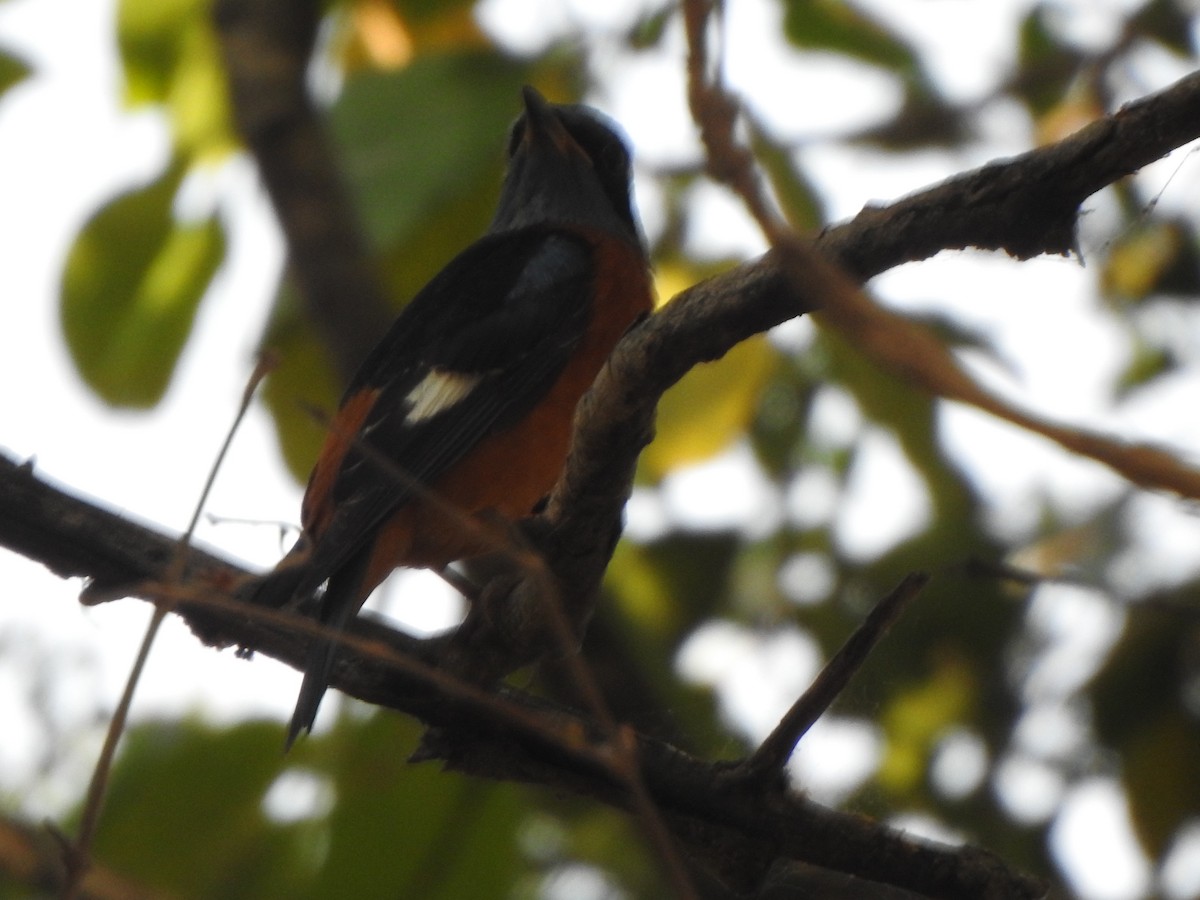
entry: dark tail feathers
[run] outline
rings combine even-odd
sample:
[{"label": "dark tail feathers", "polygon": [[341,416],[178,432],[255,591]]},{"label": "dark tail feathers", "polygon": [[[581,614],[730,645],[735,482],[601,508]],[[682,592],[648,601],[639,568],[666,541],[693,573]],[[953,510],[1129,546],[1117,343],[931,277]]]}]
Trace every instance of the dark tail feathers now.
[{"label": "dark tail feathers", "polygon": [[[319,706],[327,687],[338,647],[335,639],[315,637],[309,649],[304,676],[289,728],[285,748],[289,749],[301,733],[311,731]],[[337,633],[342,632],[346,625],[357,613],[364,599],[358,596],[362,573],[360,566],[351,564],[333,575],[321,599],[319,620],[321,624]]]}]

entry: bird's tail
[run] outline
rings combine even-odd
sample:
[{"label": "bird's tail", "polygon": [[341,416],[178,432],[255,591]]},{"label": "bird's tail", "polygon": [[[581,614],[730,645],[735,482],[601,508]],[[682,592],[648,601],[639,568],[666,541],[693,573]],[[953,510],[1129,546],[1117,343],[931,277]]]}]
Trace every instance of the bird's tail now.
[{"label": "bird's tail", "polygon": [[[320,703],[327,688],[337,649],[337,638],[317,636],[309,647],[304,676],[288,731],[285,749],[289,749],[301,733],[311,731]],[[352,564],[332,575],[322,598],[318,620],[325,628],[340,634],[349,620],[355,616],[363,600],[358,596],[362,578],[361,567]]]},{"label": "bird's tail", "polygon": [[273,609],[289,609],[304,605],[312,596],[323,579],[317,576],[312,565],[307,541],[302,536],[276,567],[264,575],[251,579],[241,593],[247,602]]}]

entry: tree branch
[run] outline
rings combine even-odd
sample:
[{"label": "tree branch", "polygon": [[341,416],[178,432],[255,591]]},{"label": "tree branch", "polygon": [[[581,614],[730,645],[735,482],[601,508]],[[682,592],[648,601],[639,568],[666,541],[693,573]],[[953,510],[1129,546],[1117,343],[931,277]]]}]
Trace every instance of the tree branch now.
[{"label": "tree branch", "polygon": [[315,0],[218,0],[213,12],[228,79],[236,124],[256,162],[287,241],[290,270],[296,282],[305,311],[331,353],[343,384],[348,383],[393,317],[392,307],[372,265],[370,252],[329,141],[309,95],[307,76],[323,5]]},{"label": "tree branch", "polygon": [[[719,358],[741,341],[798,315],[822,308],[828,297],[845,292],[835,283],[847,273],[862,281],[902,263],[927,258],[944,249],[1002,249],[1019,258],[1072,251],[1080,205],[1094,192],[1200,136],[1200,72],[1088,126],[1060,142],[973,170],[883,207],[867,207],[851,221],[822,231],[812,243],[828,261],[805,267],[812,254],[801,241],[784,242],[764,256],[685,290],[623,339],[577,413],[575,434],[568,466],[535,530],[535,541],[564,585],[563,595],[581,602],[595,594],[620,528],[621,511],[630,492],[637,457],[652,435],[654,411],[662,394],[693,366]],[[1145,448],[1132,448],[1130,456],[1148,456],[1160,484],[1165,460]],[[1096,435],[1081,434],[1071,448],[1084,452],[1097,449]],[[1179,484],[1190,484],[1189,472],[1181,472]],[[1076,435],[1057,430],[1064,441]],[[575,610],[582,621],[587,610]]]},{"label": "tree branch", "polygon": [[851,274],[862,281],[903,263],[926,259],[943,250],[971,248],[1002,250],[1019,259],[1076,252],[1076,229],[1080,205],[1094,193],[1200,137],[1200,73],[1192,73],[1163,90],[1127,104],[1118,111],[1093,122],[1059,142],[983,166],[885,206],[866,206],[852,221],[829,229],[817,238],[817,245]]},{"label": "tree branch", "polygon": [[[635,749],[645,789],[672,829],[694,853],[722,848],[720,859],[709,859],[727,880],[749,886],[758,884],[778,858],[795,860],[938,898],[1031,898],[1043,895],[1041,883],[1009,870],[1000,859],[981,849],[944,847],[918,841],[862,817],[827,809],[780,789],[765,791],[728,764],[706,762],[659,741],[636,735]],[[455,769],[479,776],[541,785],[582,794],[622,808],[630,808],[629,788],[611,766],[611,755],[592,722],[570,711],[507,687],[486,692],[422,662],[430,647],[360,616],[350,629],[355,654],[340,656],[330,682],[347,694],[412,715],[436,729],[422,746],[424,757],[440,757]],[[124,583],[137,595],[150,596],[163,588],[153,584],[170,564],[176,541],[65,493],[37,478],[31,468],[0,456],[0,543],[48,565],[60,576],[100,576],[109,593]],[[304,621],[290,625],[280,615],[221,598],[211,585],[230,585],[249,573],[211,553],[193,549],[188,568],[190,580],[171,601],[200,638],[225,645],[233,643],[300,668],[305,662]]]}]

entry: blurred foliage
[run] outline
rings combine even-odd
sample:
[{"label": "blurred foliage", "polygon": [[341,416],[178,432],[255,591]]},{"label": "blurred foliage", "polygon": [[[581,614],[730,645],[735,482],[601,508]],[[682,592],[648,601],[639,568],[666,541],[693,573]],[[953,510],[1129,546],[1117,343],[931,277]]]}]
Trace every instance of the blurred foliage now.
[{"label": "blurred foliage", "polygon": [[31,73],[30,67],[21,59],[9,53],[0,52],[0,95],[27,78]]},{"label": "blurred foliage", "polygon": [[61,313],[64,336],[77,366],[92,388],[110,404],[134,407],[150,407],[162,398],[191,329],[202,296],[225,254],[225,233],[215,217],[197,222],[180,222],[171,211],[185,170],[176,164],[162,178],[148,186],[128,192],[109,202],[86,223],[69,254],[63,279]]},{"label": "blurred foliage", "polygon": [[[1137,835],[1155,860],[1200,808],[1199,582],[1179,586],[1164,607],[1131,605],[1108,565],[1131,543],[1124,500],[1109,503],[1084,522],[1064,520],[1048,503],[1033,530],[1000,536],[989,509],[940,441],[938,404],[871,364],[836,335],[808,329],[798,338],[758,338],[688,375],[663,399],[657,440],[643,456],[638,490],[662,503],[662,488],[682,467],[748,446],[784,512],[747,531],[693,529],[668,517],[661,534],[619,546],[587,651],[621,716],[702,752],[733,757],[745,746],[707,687],[682,684],[673,669],[675,654],[701,625],[721,620],[763,636],[780,627],[804,629],[828,656],[904,573],[921,568],[938,574],[837,704],[837,714],[872,724],[883,741],[879,766],[845,801],[876,816],[922,812],[1033,870],[1052,871],[1044,821],[1017,821],[990,776],[1013,754],[1036,754],[1020,731],[1033,702],[1030,685],[1054,648],[1036,624],[1035,606],[1054,603],[1058,586],[1040,579],[1067,573],[1086,580],[1126,624],[1110,653],[1096,653],[1091,680],[1068,688],[1057,701],[1078,713],[1083,735],[1069,750],[1039,759],[1069,784],[1097,774],[1123,778]],[[107,865],[181,897],[538,896],[543,879],[575,861],[595,867],[630,896],[653,896],[658,875],[629,822],[609,811],[508,786],[472,783],[403,761],[418,736],[412,724],[381,714],[364,721],[350,716],[281,758],[282,727],[271,722],[216,731],[191,724],[142,726],[129,737],[96,850]],[[449,258],[486,228],[497,196],[506,130],[526,81],[560,102],[585,96],[600,78],[587,33],[529,57],[507,52],[481,30],[464,0],[330,2],[326,62],[345,77],[328,108],[330,128],[384,279],[398,308]],[[113,197],[82,227],[66,263],[61,308],[64,335],[80,375],[113,406],[152,406],[166,389],[208,285],[228,250],[218,213],[194,219],[181,213],[180,192],[190,176],[222,162],[236,146],[207,0],[120,0],[117,23],[127,105],[161,110],[174,136],[173,160],[156,180]],[[1014,33],[1015,58],[991,97],[1023,108],[1039,141],[1054,140],[1107,109],[1121,68],[1146,49],[1194,61],[1194,19],[1183,2],[1155,0],[1132,12],[1110,48],[1084,49],[1063,26],[1059,4],[1035,3]],[[903,99],[889,116],[844,141],[899,156],[918,150],[975,153],[981,103],[963,104],[943,97],[917,44],[891,22],[845,0],[783,0],[782,37],[796,54],[822,54],[891,78]],[[1090,259],[1103,314],[1119,324],[1133,349],[1113,394],[1151,388],[1187,360],[1172,336],[1148,326],[1147,310],[1186,311],[1200,291],[1195,218],[1159,215],[1154,199],[1124,185],[1111,191],[1120,221]],[[283,285],[263,339],[283,360],[265,391],[288,466],[303,478],[322,437],[299,401],[329,410],[340,392],[324,350],[289,289]],[[837,539],[836,519],[873,441],[889,441],[927,498],[927,513],[897,544],[866,559],[850,555]],[[665,228],[651,239],[662,301],[719,267],[688,252],[689,201],[701,166],[642,173],[661,187]],[[825,198],[803,154],[754,118],[745,132],[780,205],[798,228],[826,225]],[[978,786],[958,794],[937,783],[932,765],[948,734],[977,737],[988,767]],[[678,10],[664,3],[607,40],[629,58],[659,52],[678,25]],[[281,820],[263,800],[288,773],[319,787],[317,808]],[[951,319],[935,323],[946,342],[997,359],[984,336]],[[788,565],[802,559],[827,568],[829,585],[787,580]],[[2,56],[0,91],[26,76],[24,64]],[[842,407],[848,425],[830,426],[829,408]],[[1071,364],[1088,364],[1066,340]]]},{"label": "blurred foliage", "polygon": [[169,118],[178,157],[191,163],[219,159],[237,146],[230,121],[226,83],[209,14],[209,0],[121,0],[117,7],[117,36],[124,74],[124,100],[131,108],[160,107]]},{"label": "blurred foliage", "polygon": [[907,77],[915,76],[920,70],[920,57],[898,34],[856,4],[839,0],[791,0],[785,3],[784,35],[794,44],[807,50],[837,53]]},{"label": "blurred foliage", "polygon": [[522,853],[519,844],[526,807],[519,788],[454,778],[427,766],[413,767],[405,761],[419,734],[414,725],[391,715],[346,721],[333,734],[308,740],[285,758],[277,722],[246,723],[227,729],[213,729],[192,723],[146,724],[130,731],[112,781],[109,805],[95,851],[98,859],[115,870],[136,873],[141,883],[177,897],[259,898],[268,896],[386,898],[404,897],[493,898],[496,884],[513,884],[535,870],[539,861]]}]

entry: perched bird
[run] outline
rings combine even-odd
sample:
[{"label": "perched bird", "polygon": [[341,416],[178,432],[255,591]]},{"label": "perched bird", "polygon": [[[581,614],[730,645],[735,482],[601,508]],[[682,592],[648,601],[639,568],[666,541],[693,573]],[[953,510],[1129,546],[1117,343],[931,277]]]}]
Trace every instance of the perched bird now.
[{"label": "perched bird", "polygon": [[[396,567],[440,568],[490,549],[481,523],[498,517],[512,522],[528,515],[555,483],[566,462],[575,407],[628,327],[652,307],[648,260],[631,202],[629,153],[611,124],[596,111],[580,105],[552,105],[526,86],[523,113],[512,127],[508,147],[509,162],[497,211],[487,234],[459,254],[416,295],[368,357],[346,390],[310,477],[302,507],[302,533],[290,553],[255,587],[256,600],[276,607],[305,602],[324,584],[319,600],[319,621],[331,629],[344,628],[378,584]],[[334,642],[314,640],[287,741],[311,728],[333,664]]]}]

